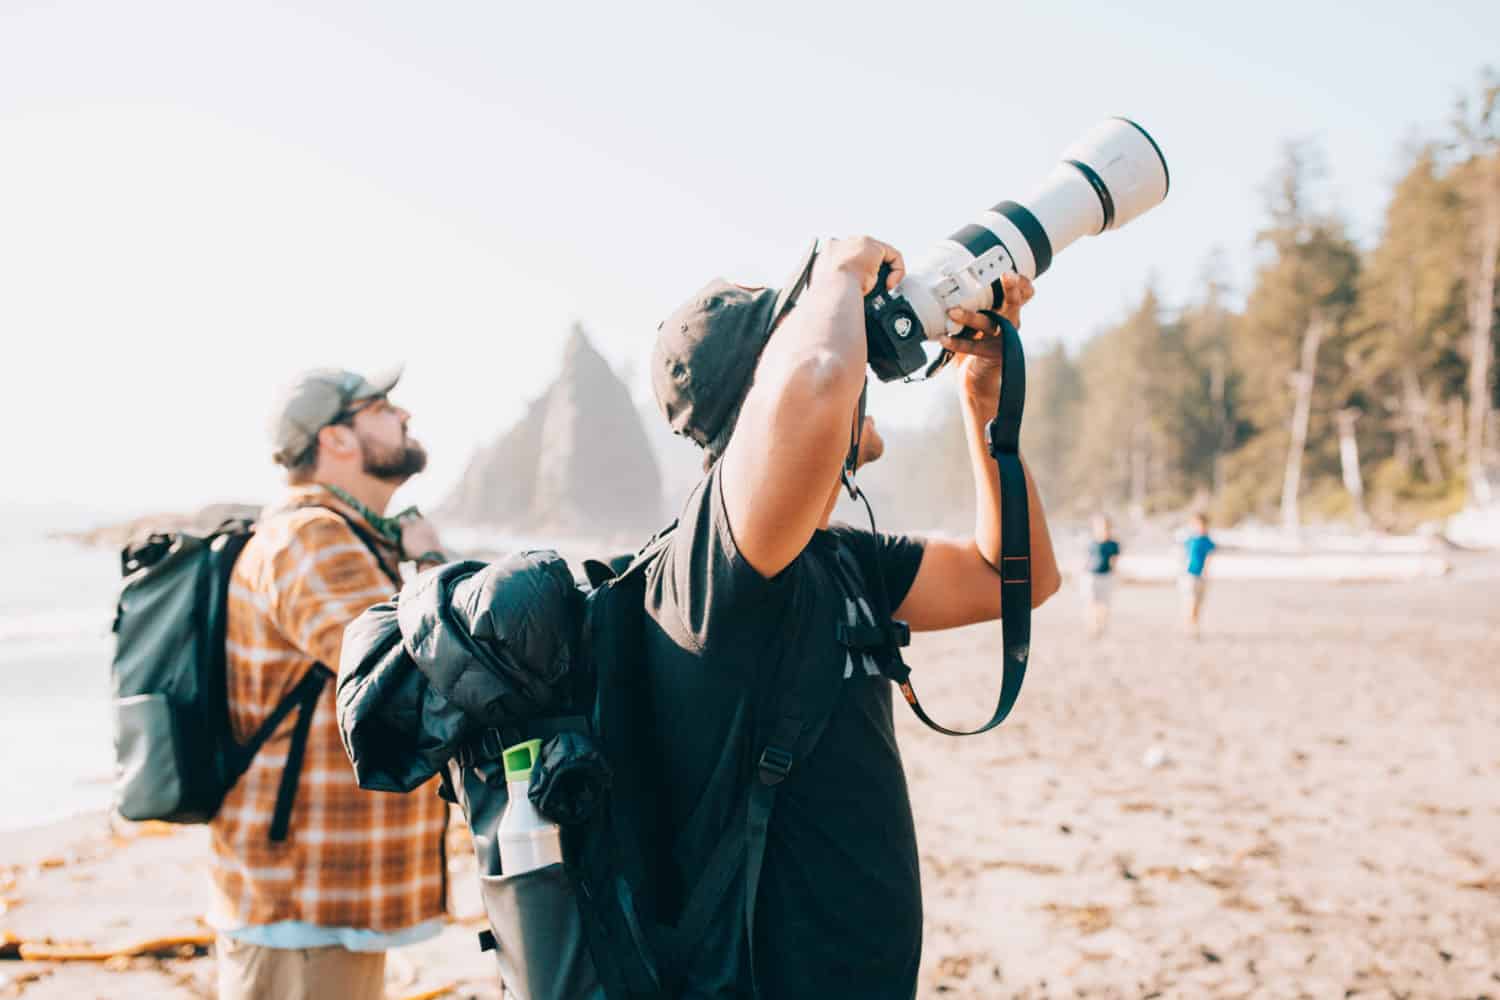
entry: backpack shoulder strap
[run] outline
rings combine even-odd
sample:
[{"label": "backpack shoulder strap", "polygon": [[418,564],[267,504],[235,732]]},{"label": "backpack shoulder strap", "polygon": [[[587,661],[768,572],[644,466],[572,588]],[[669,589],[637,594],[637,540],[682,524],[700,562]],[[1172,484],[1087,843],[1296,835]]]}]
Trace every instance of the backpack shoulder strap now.
[{"label": "backpack shoulder strap", "polygon": [[[307,743],[316,707],[324,688],[336,672],[321,662],[315,662],[292,689],[280,700],[246,743],[232,749],[224,788],[229,789],[244,775],[260,750],[294,709],[298,714],[288,750],[288,756],[280,776],[269,835],[271,842],[281,842],[286,839],[305,756]],[[346,524],[354,535],[370,552],[381,572],[395,586],[400,587],[400,576],[392,571],[371,539],[349,518],[337,510],[323,507]],[[248,539],[252,526],[247,521],[226,521],[214,534],[230,534],[235,556]],[[222,650],[224,620],[222,614],[215,646]]]},{"label": "backpack shoulder strap", "polygon": [[778,789],[799,762],[812,753],[826,728],[842,688],[842,669],[831,669],[823,672],[800,670],[782,671],[793,676],[776,678],[771,703],[775,705],[767,735],[760,747],[745,806],[745,854],[744,915],[753,995],[759,995],[756,980],[755,928],[758,896],[770,823]]},{"label": "backpack shoulder strap", "polygon": [[299,784],[308,737],[317,703],[332,671],[321,663],[315,663],[299,684],[300,692],[295,691],[285,700],[290,701],[295,697],[299,701],[298,715],[286,761],[281,775],[268,838],[274,843],[286,840],[292,810]]},{"label": "backpack shoulder strap", "polygon": [[388,565],[382,553],[371,537],[355,521],[339,511],[324,507],[340,518],[345,523],[360,542],[369,550],[377,565],[393,586],[399,589],[402,582],[398,569]]},{"label": "backpack shoulder strap", "polygon": [[312,505],[275,512],[272,517],[284,516],[295,511],[313,509],[324,511],[336,517],[346,525],[358,540],[370,553],[381,572],[393,586],[399,589],[402,583],[397,567],[391,566],[371,536],[352,519],[340,511],[330,507],[319,505]]},{"label": "backpack shoulder strap", "polygon": [[800,761],[813,752],[825,729],[843,686],[842,670],[833,668],[822,672],[803,670],[788,662],[758,693],[760,721],[754,735],[755,761],[746,793],[692,888],[675,927],[665,931],[665,953],[679,961],[696,947],[743,867],[744,876],[742,909],[748,942],[752,980],[754,976],[755,916],[769,827],[779,788]]},{"label": "backpack shoulder strap", "polygon": [[255,756],[278,727],[294,709],[299,712],[285,764],[280,777],[269,838],[274,842],[285,841],[300,777],[309,732],[314,712],[322,691],[333,672],[321,662],[316,662],[279,702],[247,742],[239,749],[230,774],[229,787],[238,781],[249,767]]}]

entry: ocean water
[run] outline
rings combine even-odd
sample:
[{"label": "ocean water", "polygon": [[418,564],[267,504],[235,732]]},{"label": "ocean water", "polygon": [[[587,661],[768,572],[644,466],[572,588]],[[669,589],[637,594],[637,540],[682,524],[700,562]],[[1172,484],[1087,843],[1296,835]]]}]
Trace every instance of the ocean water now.
[{"label": "ocean water", "polygon": [[[57,535],[125,521],[135,512],[0,506],[0,831],[29,828],[109,806],[113,765],[109,671],[113,642],[110,631],[120,579],[117,549],[85,546]],[[559,548],[572,560],[631,550],[634,544],[531,538],[454,527],[442,529],[445,542],[456,551],[488,555],[534,547]]]},{"label": "ocean water", "polygon": [[85,529],[120,518],[76,509],[0,508],[0,763],[0,831],[31,827],[108,806],[112,763],[112,737],[109,708],[110,628],[119,578],[117,552],[50,537],[56,532]]}]

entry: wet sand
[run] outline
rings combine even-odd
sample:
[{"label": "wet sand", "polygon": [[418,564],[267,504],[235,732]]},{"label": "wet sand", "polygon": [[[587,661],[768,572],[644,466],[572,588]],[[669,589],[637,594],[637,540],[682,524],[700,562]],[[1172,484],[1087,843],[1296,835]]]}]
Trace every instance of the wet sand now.
[{"label": "wet sand", "polygon": [[[900,706],[898,719],[922,851],[927,930],[920,992],[923,997],[1500,997],[1500,600],[1493,572],[1419,583],[1351,585],[1222,581],[1211,587],[1202,639],[1180,636],[1170,586],[1123,586],[1116,591],[1114,627],[1103,641],[1085,638],[1078,598],[1066,591],[1036,616],[1034,665],[1015,717],[997,732],[961,741],[929,733]],[[104,945],[203,932],[205,830],[116,827],[94,817],[40,831],[0,835],[0,934]],[[0,997],[211,997],[212,953],[184,945],[195,957],[123,959],[106,963],[0,962]],[[983,720],[997,691],[997,626],[918,638],[908,657],[928,711],[949,725]],[[392,954],[388,995],[398,999],[453,984],[453,996],[498,997],[490,958],[478,953],[471,858],[453,857],[456,921],[439,940]]]},{"label": "wet sand", "polygon": [[[985,997],[1500,997],[1500,604],[1493,580],[1449,579],[1432,583],[1335,586],[1299,583],[1221,583],[1210,588],[1202,640],[1179,635],[1169,587],[1118,589],[1114,629],[1102,642],[1083,637],[1079,601],[1064,593],[1037,618],[1034,666],[1016,716],[996,737],[947,740],[907,720],[902,733],[924,864],[927,927],[922,994]],[[993,649],[994,631],[978,629],[930,639],[910,657],[924,675],[924,704],[941,719],[982,720],[980,699],[996,688],[978,664]]]}]

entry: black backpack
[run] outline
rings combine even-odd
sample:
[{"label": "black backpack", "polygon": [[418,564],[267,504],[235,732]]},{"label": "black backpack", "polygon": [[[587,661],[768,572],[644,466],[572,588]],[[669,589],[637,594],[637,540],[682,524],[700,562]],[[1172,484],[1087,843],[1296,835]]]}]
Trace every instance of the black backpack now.
[{"label": "black backpack", "polygon": [[227,792],[246,771],[258,750],[293,710],[299,713],[279,787],[270,835],[273,841],[285,840],[312,717],[320,693],[333,672],[317,663],[277,706],[244,746],[234,740],[228,711],[225,637],[229,579],[236,559],[254,531],[253,522],[237,518],[202,536],[187,532],[158,533],[126,546],[121,553],[122,586],[113,627],[117,644],[111,668],[116,769],[112,804],[125,819],[191,824],[208,822],[216,815]]},{"label": "black backpack", "polygon": [[[477,853],[481,893],[491,928],[480,935],[482,947],[495,951],[507,990],[525,1000],[662,1000],[679,995],[682,978],[711,920],[725,903],[743,908],[753,943],[756,898],[769,821],[780,783],[814,747],[831,713],[843,680],[836,670],[820,678],[801,671],[767,685],[758,709],[756,768],[746,779],[745,795],[695,885],[686,887],[673,913],[664,913],[662,894],[672,837],[662,826],[661,776],[649,744],[651,712],[643,676],[645,576],[665,534],[631,560],[585,563],[593,587],[586,598],[579,658],[588,671],[578,715],[534,720],[510,730],[488,730],[452,760],[443,776],[445,794],[464,808]],[[562,828],[566,863],[510,876],[500,871],[494,832],[508,800],[500,750],[522,739],[564,737],[571,731],[585,733],[612,769],[610,788],[589,820]]]}]

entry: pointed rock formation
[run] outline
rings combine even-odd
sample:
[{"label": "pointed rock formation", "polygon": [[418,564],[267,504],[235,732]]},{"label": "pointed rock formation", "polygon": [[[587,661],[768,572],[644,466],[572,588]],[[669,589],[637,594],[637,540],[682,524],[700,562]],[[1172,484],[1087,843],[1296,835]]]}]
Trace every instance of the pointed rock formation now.
[{"label": "pointed rock formation", "polygon": [[575,327],[565,348],[560,375],[514,427],[476,454],[456,488],[438,509],[441,517],[472,524],[492,526],[519,533],[546,533],[601,538],[648,533],[662,526],[664,514],[659,465],[626,386],[592,345],[581,328]]}]

